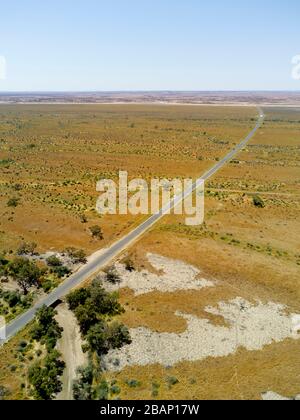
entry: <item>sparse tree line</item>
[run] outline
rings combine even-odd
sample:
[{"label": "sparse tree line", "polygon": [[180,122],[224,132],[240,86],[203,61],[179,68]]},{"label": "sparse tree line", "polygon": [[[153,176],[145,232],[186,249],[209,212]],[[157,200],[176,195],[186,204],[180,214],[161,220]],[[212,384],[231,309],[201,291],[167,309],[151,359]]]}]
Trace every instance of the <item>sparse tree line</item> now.
[{"label": "sparse tree line", "polygon": [[110,293],[106,292],[100,279],[96,278],[88,288],[82,288],[73,292],[66,298],[70,309],[74,312],[79,324],[81,333],[85,343],[83,347],[84,352],[88,352],[89,358],[89,362],[88,366],[80,368],[78,372],[78,378],[74,383],[73,388],[73,392],[75,400],[94,400],[107,399],[110,391],[112,391],[109,386],[103,378],[103,371],[101,361],[102,356],[106,355],[111,349],[121,349],[123,346],[132,343],[128,329],[122,324],[113,320],[114,317],[123,314],[124,310],[118,301],[118,295],[115,293]]},{"label": "sparse tree line", "polygon": [[[89,287],[76,290],[67,297],[68,308],[73,311],[79,324],[82,337],[84,341],[83,350],[88,353],[89,364],[78,370],[78,378],[74,383],[73,392],[75,400],[97,400],[106,399],[119,393],[118,387],[113,384],[108,384],[103,377],[102,356],[107,354],[111,349],[119,349],[131,342],[129,331],[124,325],[114,320],[114,317],[121,315],[124,311],[118,300],[118,293],[108,293],[103,287],[101,278],[97,277]],[[31,344],[21,348],[23,352],[35,347],[34,343],[38,343],[39,347],[43,349],[36,352],[35,362],[29,367],[27,376],[28,384],[27,389],[29,396],[37,400],[54,400],[62,389],[61,379],[66,365],[57,349],[57,341],[61,338],[63,330],[55,319],[56,311],[52,308],[44,306],[37,312],[34,324],[30,331]],[[44,265],[32,258],[40,256],[36,251],[37,244],[24,242],[20,246],[15,256],[0,256],[0,279],[10,278],[16,281],[22,292],[0,291],[0,298],[5,300],[10,308],[21,307],[26,310],[31,306],[33,299],[30,290],[33,286],[39,288],[46,281],[47,273],[58,275],[58,271],[64,268],[60,259],[55,255],[50,256]],[[63,252],[76,263],[82,263],[86,261],[86,257],[83,251],[72,248],[68,248]],[[115,268],[111,267],[106,272],[106,281],[115,284],[121,280]],[[0,399],[5,399],[8,395],[8,390],[3,386],[0,390]],[[126,266],[128,270],[134,270],[133,263],[128,259]],[[1,300],[0,301],[0,315],[1,313]]]},{"label": "sparse tree line", "polygon": [[[107,354],[111,349],[119,349],[131,342],[129,331],[124,325],[114,320],[114,317],[123,314],[124,310],[118,301],[118,295],[114,293],[107,293],[103,287],[100,279],[96,278],[89,287],[76,290],[68,295],[67,300],[69,309],[73,311],[79,324],[82,337],[84,341],[83,350],[88,353],[89,364],[78,369],[78,378],[73,385],[74,400],[104,400],[118,391],[114,385],[109,385],[103,377],[103,371],[101,361],[102,356]],[[43,346],[45,353],[28,369],[29,395],[37,400],[51,400],[56,398],[58,393],[62,391],[62,383],[61,379],[66,364],[61,358],[61,354],[56,350],[57,342],[61,337],[63,330],[55,319],[56,310],[44,306],[37,312],[34,324],[30,331],[31,339]]]},{"label": "sparse tree line", "polygon": [[61,377],[63,374],[65,366],[65,362],[61,359],[61,354],[55,349],[58,340],[61,338],[63,330],[55,319],[56,311],[50,307],[43,306],[37,313],[35,323],[30,332],[32,339],[38,342],[46,348],[46,355],[37,361],[29,368],[28,375],[28,379],[30,386],[30,395],[36,400],[51,400],[55,398],[58,393],[62,390],[62,386]]},{"label": "sparse tree line", "polygon": [[[0,287],[0,315],[12,317],[14,313],[15,315],[30,307],[34,298],[34,294],[31,290],[43,289],[45,293],[58,286],[60,280],[72,273],[71,268],[64,264],[62,260],[56,255],[51,256],[44,261],[38,260],[39,254],[36,252],[37,244],[24,242],[19,247],[15,256],[7,255],[0,255],[0,280],[3,285],[11,280],[15,282],[20,290],[10,291],[5,291]],[[73,265],[86,263],[87,259],[84,251],[69,247],[63,253]]]}]

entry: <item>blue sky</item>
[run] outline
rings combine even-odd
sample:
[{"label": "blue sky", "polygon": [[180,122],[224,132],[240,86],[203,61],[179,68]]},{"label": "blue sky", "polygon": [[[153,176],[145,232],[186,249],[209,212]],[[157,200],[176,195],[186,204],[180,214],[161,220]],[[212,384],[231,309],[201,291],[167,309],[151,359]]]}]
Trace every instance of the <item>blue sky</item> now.
[{"label": "blue sky", "polygon": [[292,80],[292,57],[300,54],[300,0],[253,0],[248,2],[239,0],[102,0],[11,0],[1,1],[0,16],[0,55],[7,59],[7,80],[0,80],[0,91],[36,91],[139,90],[300,90],[300,80]]}]

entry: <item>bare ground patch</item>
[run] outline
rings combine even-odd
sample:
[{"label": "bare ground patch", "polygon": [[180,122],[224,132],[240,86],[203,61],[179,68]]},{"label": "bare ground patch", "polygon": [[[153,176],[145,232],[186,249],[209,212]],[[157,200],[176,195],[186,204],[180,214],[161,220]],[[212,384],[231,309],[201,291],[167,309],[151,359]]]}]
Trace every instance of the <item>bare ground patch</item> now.
[{"label": "bare ground patch", "polygon": [[123,264],[117,264],[116,268],[121,280],[117,287],[120,288],[129,288],[133,290],[136,296],[150,293],[156,290],[163,293],[170,292],[174,292],[182,290],[200,290],[209,287],[215,287],[213,282],[203,278],[199,278],[201,273],[199,269],[181,261],[169,259],[159,255],[149,253],[147,256],[148,261],[156,271],[160,273],[160,275],[146,270],[129,272]]},{"label": "bare ground patch", "polygon": [[184,361],[199,361],[209,357],[225,357],[236,352],[241,347],[250,351],[261,350],[267,345],[290,338],[294,338],[291,316],[287,315],[284,306],[273,303],[263,304],[259,302],[254,305],[240,298],[228,302],[221,302],[217,308],[207,307],[206,311],[223,317],[229,323],[229,327],[212,325],[207,319],[202,319],[186,314],[177,314],[187,320],[187,329],[183,334],[165,333],[160,334],[145,328],[139,328],[131,330],[132,344],[119,351],[113,351],[104,359],[110,369],[120,370],[127,366],[141,365],[140,366],[152,365],[157,363],[166,366],[171,366]]}]

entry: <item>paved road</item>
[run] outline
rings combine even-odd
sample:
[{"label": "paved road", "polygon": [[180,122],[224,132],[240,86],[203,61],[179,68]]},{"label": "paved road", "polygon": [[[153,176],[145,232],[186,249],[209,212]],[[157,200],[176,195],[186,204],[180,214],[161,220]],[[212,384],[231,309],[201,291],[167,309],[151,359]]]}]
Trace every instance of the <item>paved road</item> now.
[{"label": "paved road", "polygon": [[202,182],[207,180],[220,170],[226,163],[230,162],[237,153],[243,149],[261,126],[264,120],[264,112],[259,108],[259,115],[257,123],[253,130],[248,134],[246,138],[227,155],[195,182],[192,188],[181,197],[176,197],[164,208],[158,213],[152,216],[119,241],[113,245],[102,254],[91,262],[87,264],[79,271],[65,281],[56,289],[32,308],[16,319],[9,324],[6,331],[7,341],[14,336],[28,324],[34,317],[37,310],[44,305],[50,306],[70,292],[74,288],[79,285],[90,276],[98,271],[115,258],[155,224],[171,209],[187,196],[197,189]]}]

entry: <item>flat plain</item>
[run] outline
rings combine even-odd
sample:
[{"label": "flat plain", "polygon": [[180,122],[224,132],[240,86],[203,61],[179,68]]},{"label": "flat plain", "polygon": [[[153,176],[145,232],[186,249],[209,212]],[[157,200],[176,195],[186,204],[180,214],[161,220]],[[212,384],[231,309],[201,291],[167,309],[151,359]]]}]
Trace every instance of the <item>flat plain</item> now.
[{"label": "flat plain", "polygon": [[[81,247],[89,254],[110,244],[138,223],[143,217],[123,216],[99,216],[95,211],[97,180],[105,178],[117,179],[119,170],[128,170],[130,178],[142,177],[147,180],[151,178],[198,177],[237,144],[255,125],[258,110],[254,107],[141,105],[0,105],[0,192],[0,253],[13,254],[22,240],[37,242],[39,252],[60,251],[69,246]],[[130,258],[136,273],[145,271],[161,276],[147,257],[149,253],[182,262],[199,270],[200,276],[216,286],[196,290],[180,289],[171,291],[158,289],[139,294],[127,285],[119,291],[121,301],[127,311],[120,318],[132,331],[143,327],[156,334],[184,334],[188,327],[187,319],[180,314],[208,320],[211,326],[228,327],[228,318],[206,308],[217,308],[222,303],[240,299],[253,305],[283,304],[286,316],[300,313],[300,249],[299,245],[300,175],[300,114],[298,108],[265,107],[266,121],[245,150],[206,184],[205,224],[198,227],[186,227],[182,216],[167,216],[127,252],[126,259]],[[288,338],[273,341],[255,351],[238,345],[234,354],[217,357],[208,357],[198,361],[182,360],[168,367],[155,363],[144,366],[135,365],[107,373],[107,379],[119,385],[121,398],[226,399],[260,399],[264,392],[273,391],[290,398],[300,393],[300,363],[299,341]],[[25,332],[0,351],[0,384],[9,387],[12,397],[26,398],[25,372],[31,360],[20,360],[14,350]],[[100,224],[105,237],[102,241],[91,238],[89,226]],[[8,200],[17,198],[18,204],[16,208],[7,207]],[[254,205],[258,196],[262,205]],[[176,353],[176,346],[166,350]],[[81,222],[83,213],[87,222]]]}]

